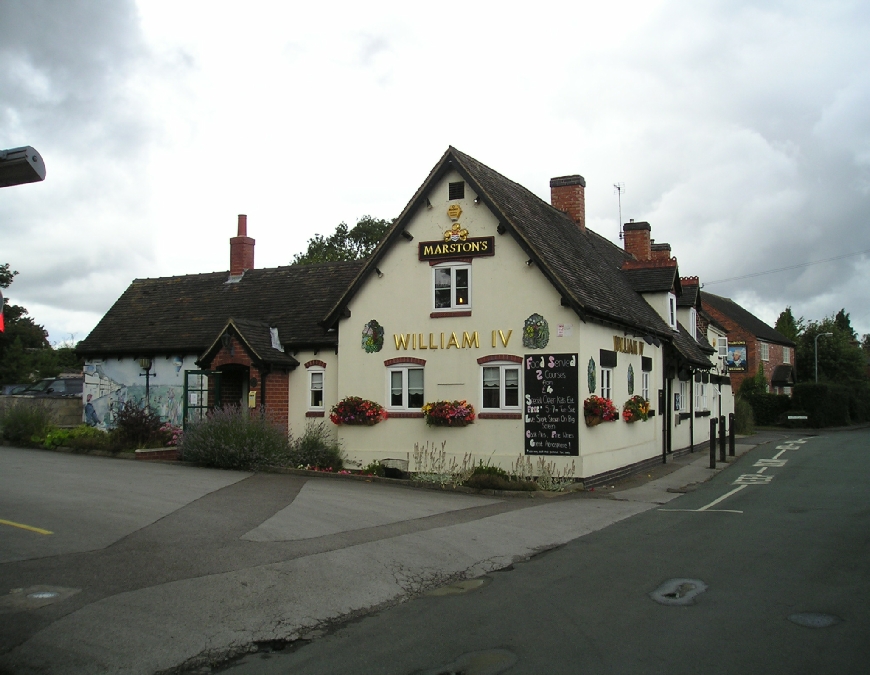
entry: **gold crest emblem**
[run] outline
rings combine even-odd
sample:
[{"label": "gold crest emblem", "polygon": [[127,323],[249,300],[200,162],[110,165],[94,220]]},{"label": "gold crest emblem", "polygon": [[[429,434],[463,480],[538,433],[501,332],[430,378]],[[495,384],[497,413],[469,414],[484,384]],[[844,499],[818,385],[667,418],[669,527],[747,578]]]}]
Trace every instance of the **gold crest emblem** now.
[{"label": "gold crest emblem", "polygon": [[444,241],[449,242],[466,241],[469,233],[467,229],[462,228],[460,224],[457,222],[453,224],[452,228],[444,232]]}]

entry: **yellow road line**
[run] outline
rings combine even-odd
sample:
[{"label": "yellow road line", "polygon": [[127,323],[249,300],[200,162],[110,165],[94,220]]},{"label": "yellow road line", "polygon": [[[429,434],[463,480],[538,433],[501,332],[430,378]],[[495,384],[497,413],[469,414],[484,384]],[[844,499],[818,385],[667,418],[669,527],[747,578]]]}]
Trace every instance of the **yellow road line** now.
[{"label": "yellow road line", "polygon": [[49,535],[53,534],[53,532],[43,529],[27,525],[5,520],[0,519],[0,525],[6,525],[26,530],[45,535]]}]

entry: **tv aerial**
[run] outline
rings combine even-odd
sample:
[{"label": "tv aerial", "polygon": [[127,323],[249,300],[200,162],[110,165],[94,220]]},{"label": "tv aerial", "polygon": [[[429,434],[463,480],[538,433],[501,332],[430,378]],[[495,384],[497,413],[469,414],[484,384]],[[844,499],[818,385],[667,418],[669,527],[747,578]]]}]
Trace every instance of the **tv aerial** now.
[{"label": "tv aerial", "polygon": [[625,190],[625,186],[624,182],[613,183],[614,191],[618,196],[619,221],[618,219],[619,240],[623,239],[622,221],[621,208],[621,197]]}]

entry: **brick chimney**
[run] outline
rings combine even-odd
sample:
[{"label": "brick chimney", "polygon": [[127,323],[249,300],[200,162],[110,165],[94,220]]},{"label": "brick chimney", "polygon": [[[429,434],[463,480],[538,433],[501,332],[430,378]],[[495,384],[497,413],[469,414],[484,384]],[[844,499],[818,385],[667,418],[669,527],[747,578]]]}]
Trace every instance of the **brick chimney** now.
[{"label": "brick chimney", "polygon": [[241,276],[245,270],[254,268],[254,250],[255,240],[247,236],[247,216],[239,213],[238,218],[238,232],[237,236],[230,239],[230,276]]},{"label": "brick chimney", "polygon": [[554,208],[564,212],[585,232],[585,179],[579,175],[572,175],[568,176],[558,177],[550,179],[551,197],[551,203]]},{"label": "brick chimney", "polygon": [[649,223],[644,221],[636,222],[632,221],[623,225],[624,238],[624,247],[626,252],[634,256],[637,261],[648,261],[652,259],[650,234],[651,228]]},{"label": "brick chimney", "polygon": [[654,240],[650,240],[651,259],[656,260],[669,260],[671,257],[671,248],[670,244],[664,243],[655,243]]}]

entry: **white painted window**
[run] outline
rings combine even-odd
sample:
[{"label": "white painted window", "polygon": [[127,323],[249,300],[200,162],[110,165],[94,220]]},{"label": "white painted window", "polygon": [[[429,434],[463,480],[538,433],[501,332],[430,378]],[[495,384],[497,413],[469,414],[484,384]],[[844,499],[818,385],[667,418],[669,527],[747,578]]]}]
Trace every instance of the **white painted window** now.
[{"label": "white painted window", "polygon": [[717,345],[718,357],[723,358],[727,358],[728,352],[728,341],[727,337],[717,337]]},{"label": "white painted window", "polygon": [[760,350],[760,357],[762,361],[769,361],[769,343],[759,342]]},{"label": "white painted window", "polygon": [[471,266],[465,263],[444,263],[433,267],[433,305],[436,310],[459,310],[470,309],[471,305],[470,283],[471,279]]},{"label": "white painted window", "polygon": [[695,382],[695,410],[700,411],[707,410],[707,395],[705,382]]},{"label": "white painted window", "polygon": [[308,370],[309,384],[309,410],[324,410],[324,377],[325,373],[322,368],[312,368]]},{"label": "white painted window", "polygon": [[689,382],[685,381],[680,381],[680,388],[681,410],[690,410],[689,391]]},{"label": "white painted window", "polygon": [[409,410],[420,409],[424,404],[424,369],[415,364],[391,366],[388,370],[388,408],[396,410]]},{"label": "white painted window", "polygon": [[697,313],[695,308],[690,308],[690,326],[688,327],[688,331],[690,335],[694,340],[698,341],[697,317]]},{"label": "white painted window", "polygon": [[677,311],[676,298],[674,294],[670,293],[668,295],[668,322],[670,327],[675,330],[677,329]]},{"label": "white painted window", "polygon": [[650,378],[650,373],[646,371],[642,371],[641,390],[641,395],[644,399],[649,400],[650,394],[649,390]]},{"label": "white painted window", "polygon": [[613,371],[609,368],[601,368],[601,378],[600,396],[605,399],[612,399],[612,377]]},{"label": "white painted window", "polygon": [[786,364],[790,364],[791,362],[791,351],[789,347],[785,346],[783,348],[783,363]]},{"label": "white painted window", "polygon": [[515,411],[520,408],[520,367],[513,363],[508,364],[488,363],[482,367],[482,410],[506,410]]},{"label": "white painted window", "polygon": [[785,386],[783,389],[784,394],[789,395],[793,394],[792,393],[792,387],[788,386]]}]

